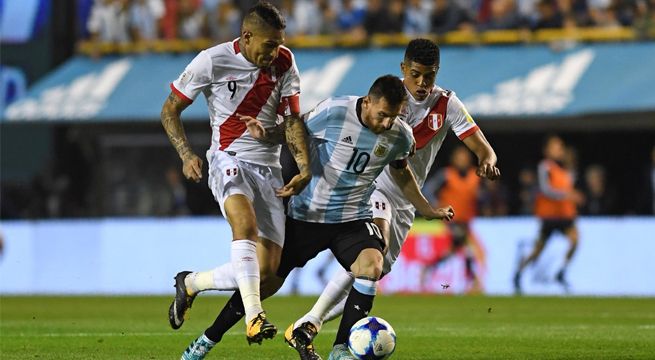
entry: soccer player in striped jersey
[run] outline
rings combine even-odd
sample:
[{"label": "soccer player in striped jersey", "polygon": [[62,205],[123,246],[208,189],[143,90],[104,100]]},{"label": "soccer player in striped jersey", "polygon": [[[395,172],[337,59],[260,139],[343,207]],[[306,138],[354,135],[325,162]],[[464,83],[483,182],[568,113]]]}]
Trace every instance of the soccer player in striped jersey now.
[{"label": "soccer player in striped jersey", "polygon": [[[310,166],[312,177],[308,186],[289,203],[284,246],[277,277],[266,279],[261,287],[272,291],[262,296],[273,295],[293,268],[302,266],[323,250],[330,249],[343,267],[353,274],[355,279],[349,291],[347,306],[334,345],[344,348],[352,324],[367,315],[372,306],[377,282],[382,272],[383,252],[387,245],[380,231],[371,218],[370,197],[374,189],[373,182],[384,169],[390,167],[390,174],[404,195],[425,218],[450,220],[454,215],[452,207],[433,209],[423,195],[406,161],[415,146],[411,129],[397,118],[406,100],[406,95],[401,79],[388,74],[376,80],[365,97],[335,97],[324,101],[307,115],[305,123],[310,140]],[[232,296],[210,330],[221,337],[240,318],[243,307],[240,297]],[[300,350],[306,358],[320,359],[311,346],[302,346]],[[256,133],[258,119],[250,118],[247,126]]]},{"label": "soccer player in striped jersey", "polygon": [[[222,286],[226,283],[235,288],[245,304],[246,336],[249,343],[273,337],[278,329],[266,319],[260,300],[260,271],[263,277],[272,276],[278,268],[284,237],[284,210],[281,198],[299,193],[310,180],[308,149],[304,127],[299,117],[299,75],[292,52],[282,45],[285,39],[285,20],[274,6],[266,2],[260,2],[249,10],[243,20],[240,38],[201,51],[171,85],[171,92],[162,109],[161,120],[171,142],[183,162],[183,173],[188,179],[198,182],[202,179],[202,161],[193,151],[185,135],[180,118],[181,113],[202,92],[206,98],[212,130],[211,146],[206,155],[209,165],[209,185],[232,229],[231,262],[212,270],[203,272],[180,271],[175,278],[176,296],[169,309],[169,321],[174,330],[179,328],[196,295],[201,291]],[[256,117],[264,128],[275,128],[280,115],[284,117],[282,125],[286,140],[300,170],[299,174],[287,184],[283,185],[279,160],[280,146],[258,141],[251,136],[242,120],[244,116]],[[201,347],[216,340],[204,335],[189,346]],[[194,359],[191,351],[184,354],[183,359]]]},{"label": "soccer player in striped jersey", "polygon": [[[425,39],[415,39],[408,44],[401,67],[404,87],[409,99],[405,112],[400,116],[411,128],[416,141],[416,154],[408,159],[408,164],[415,176],[419,186],[423,185],[449,128],[478,157],[477,176],[496,180],[500,175],[500,170],[496,167],[497,157],[481,131],[454,92],[443,89],[435,84],[436,77],[440,63],[440,48],[432,41]],[[389,244],[388,251],[384,254],[383,275],[390,271],[398,256],[413,222],[416,209],[414,205],[404,194],[391,175],[391,168],[387,167],[376,180],[376,188],[371,197],[371,202],[374,221]],[[306,354],[313,350],[311,341],[320,329],[324,321],[336,318],[343,313],[349,290],[355,280],[352,273],[339,269],[330,281],[310,312],[289,326],[285,334],[285,340],[298,351],[302,359],[316,359]],[[334,359],[351,359],[347,348],[336,346],[330,357]]]}]

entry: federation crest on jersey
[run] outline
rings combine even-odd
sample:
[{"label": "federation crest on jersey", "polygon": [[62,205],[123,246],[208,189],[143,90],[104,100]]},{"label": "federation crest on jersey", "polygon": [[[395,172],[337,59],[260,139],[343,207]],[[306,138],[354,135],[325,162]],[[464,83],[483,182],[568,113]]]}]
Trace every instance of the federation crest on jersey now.
[{"label": "federation crest on jersey", "polygon": [[439,113],[433,113],[429,115],[428,122],[428,126],[431,130],[436,131],[440,129],[443,125],[443,115]]},{"label": "federation crest on jersey", "polygon": [[378,144],[374,149],[374,155],[378,157],[383,157],[388,152],[388,148],[387,144]]}]

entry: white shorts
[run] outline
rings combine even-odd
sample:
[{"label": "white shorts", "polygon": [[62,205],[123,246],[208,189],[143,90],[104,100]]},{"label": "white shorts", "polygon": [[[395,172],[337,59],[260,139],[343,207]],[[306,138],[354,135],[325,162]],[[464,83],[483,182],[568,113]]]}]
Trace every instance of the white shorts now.
[{"label": "white shorts", "polygon": [[215,199],[219,205],[223,214],[225,215],[224,202],[230,195],[241,194],[245,196],[252,202],[255,212],[259,236],[270,240],[282,247],[284,243],[285,223],[285,214],[282,199],[277,197],[275,191],[283,186],[281,169],[273,167],[244,162],[222,151],[216,151],[206,154],[209,165],[209,177],[208,182]]},{"label": "white shorts", "polygon": [[406,239],[413,222],[415,216],[413,208],[407,209],[398,209],[391,205],[386,195],[381,191],[377,189],[371,194],[371,201],[373,218],[380,218],[386,220],[390,225],[390,231],[389,248],[384,257],[383,272],[388,274],[400,254],[402,246]]}]

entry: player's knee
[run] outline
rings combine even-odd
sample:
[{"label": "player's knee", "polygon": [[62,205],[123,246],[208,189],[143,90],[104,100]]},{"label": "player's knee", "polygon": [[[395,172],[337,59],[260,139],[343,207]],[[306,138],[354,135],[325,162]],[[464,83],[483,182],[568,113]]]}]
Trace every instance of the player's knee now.
[{"label": "player's knee", "polygon": [[234,239],[243,239],[258,240],[258,231],[255,219],[247,217],[239,217],[241,218],[232,219],[230,222],[232,229]]},{"label": "player's knee", "polygon": [[355,266],[352,267],[354,277],[362,276],[375,279],[379,279],[382,273],[383,265],[383,255],[379,250],[375,249],[364,249],[357,259]]}]

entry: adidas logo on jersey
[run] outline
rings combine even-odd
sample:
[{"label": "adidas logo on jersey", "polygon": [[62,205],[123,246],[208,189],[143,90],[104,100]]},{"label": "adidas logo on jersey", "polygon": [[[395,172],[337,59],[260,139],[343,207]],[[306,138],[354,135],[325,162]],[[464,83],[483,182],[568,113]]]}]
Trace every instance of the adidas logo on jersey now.
[{"label": "adidas logo on jersey", "polygon": [[353,144],[353,142],[351,136],[347,136],[343,138],[342,137],[341,141],[349,144]]}]

